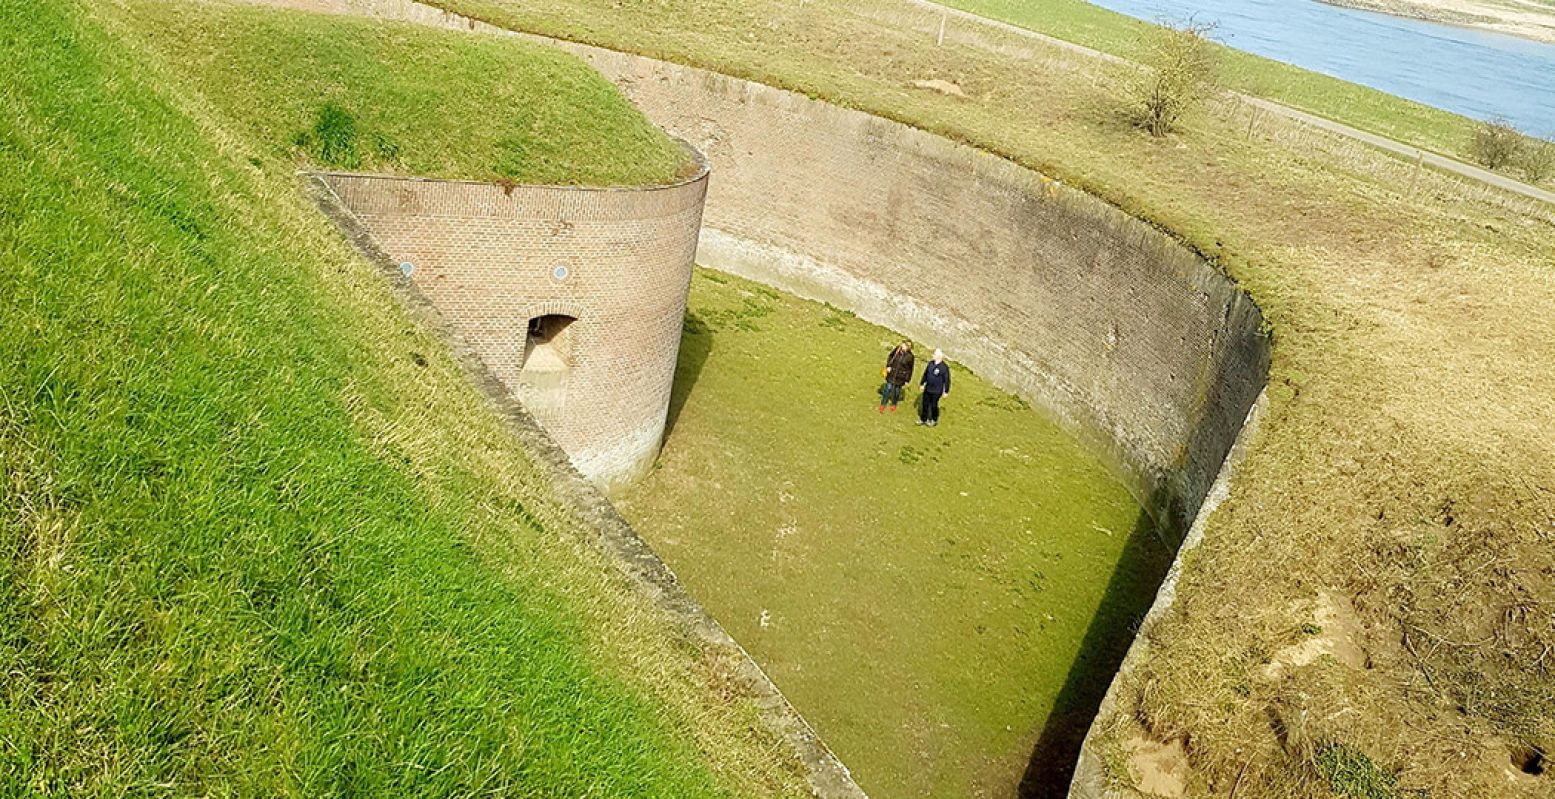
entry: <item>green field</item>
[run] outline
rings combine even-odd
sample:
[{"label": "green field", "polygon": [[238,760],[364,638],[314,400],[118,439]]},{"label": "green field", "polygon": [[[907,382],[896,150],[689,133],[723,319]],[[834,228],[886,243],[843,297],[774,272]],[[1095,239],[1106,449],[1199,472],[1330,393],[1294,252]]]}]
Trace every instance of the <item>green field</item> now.
[{"label": "green field", "polygon": [[674,569],[691,591],[758,661],[875,798],[1013,796],[1035,748],[1041,746],[1043,761],[1071,759],[1095,706],[1172,556],[1126,490],[1086,451],[1040,414],[957,366],[938,428],[915,426],[914,387],[899,413],[877,413],[880,366],[897,336],[842,312],[715,272],[701,271],[694,280],[672,411],[673,425],[654,473],[619,499],[622,512]]},{"label": "green field", "polygon": [[[450,130],[388,122],[389,112],[446,96],[506,98],[460,120],[460,131],[507,131],[516,120],[580,115],[605,134],[570,133],[578,149],[516,162],[513,178],[616,182],[662,176],[672,161],[630,166],[593,157],[604,150],[675,152],[613,89],[577,63],[528,45],[253,11],[206,19],[207,7],[2,1],[0,43],[0,498],[0,796],[713,796],[802,793],[796,769],[755,726],[753,703],[716,681],[717,660],[680,634],[586,543],[585,524],[551,493],[548,468],[534,462],[430,333],[417,329],[377,274],[308,202],[293,172],[310,157],[285,141],[328,96],[399,141],[401,163],[418,168],[447,156],[451,172],[480,172],[482,162],[431,150]],[[217,44],[193,41],[220,29],[225,73],[188,74],[188,59]],[[391,47],[396,56],[370,69],[330,71]],[[305,46],[317,55],[306,67],[272,58]],[[513,86],[503,76],[543,76]]]}]

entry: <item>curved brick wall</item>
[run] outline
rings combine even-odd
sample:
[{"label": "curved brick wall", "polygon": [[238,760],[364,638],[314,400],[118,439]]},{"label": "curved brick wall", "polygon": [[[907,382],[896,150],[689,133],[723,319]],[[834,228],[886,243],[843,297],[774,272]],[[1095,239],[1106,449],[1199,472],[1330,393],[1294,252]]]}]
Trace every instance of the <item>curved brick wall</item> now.
[{"label": "curved brick wall", "polygon": [[[1266,380],[1270,346],[1259,310],[1232,282],[1174,239],[1102,202],[998,157],[907,126],[721,74],[581,45],[530,36],[584,57],[617,85],[657,124],[700,147],[720,175],[710,188],[699,262],[840,306],[934,346],[1051,413],[1110,459],[1172,536],[1202,536],[1205,497],[1218,474],[1224,486],[1230,452]],[[361,0],[383,15],[470,31],[513,34],[406,0]],[[1097,753],[1086,748],[1079,759],[1074,797],[1098,795]],[[1152,623],[1172,601],[1180,557],[1145,623]],[[1146,654],[1143,638],[1137,639],[1122,668],[1125,673]],[[845,789],[817,789],[819,796],[858,795],[845,779]],[[1100,716],[1116,713],[1115,681]]]},{"label": "curved brick wall", "polygon": [[613,80],[656,123],[701,148],[717,172],[709,197],[698,262],[838,305],[932,346],[1052,413],[1110,459],[1174,539],[1185,533],[1265,380],[1270,349],[1259,310],[1237,286],[1176,240],[1111,206],[1004,159],[901,124],[739,79],[607,50],[564,44]]},{"label": "curved brick wall", "polygon": [[[338,200],[389,258],[413,266],[409,277],[457,335],[526,406],[585,476],[607,486],[632,479],[650,466],[659,449],[664,428],[708,177],[705,162],[696,176],[679,184],[638,189],[598,189],[534,186],[505,187],[484,183],[345,174],[320,175]],[[559,370],[524,369],[528,320],[550,313],[577,319],[565,328],[571,367]]]},{"label": "curved brick wall", "polygon": [[709,189],[698,262],[852,310],[865,319],[904,332],[1047,410],[1110,460],[1145,505],[1179,541],[1189,527],[1266,379],[1270,347],[1258,308],[1231,281],[1173,238],[1084,192],[1067,188],[1017,164],[921,130],[753,82],[631,54],[508,31],[409,0],[356,0],[346,3],[362,12],[472,32],[519,36],[555,45],[584,58],[621,89],[655,123],[699,148],[719,175]]}]

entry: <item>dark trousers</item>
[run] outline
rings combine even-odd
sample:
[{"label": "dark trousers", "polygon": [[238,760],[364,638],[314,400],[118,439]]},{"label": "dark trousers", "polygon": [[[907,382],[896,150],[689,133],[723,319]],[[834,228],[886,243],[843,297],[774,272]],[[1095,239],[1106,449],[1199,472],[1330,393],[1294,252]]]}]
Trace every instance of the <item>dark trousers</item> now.
[{"label": "dark trousers", "polygon": [[920,419],[926,422],[932,421],[937,422],[939,418],[939,402],[941,398],[941,393],[930,393],[926,392],[921,395],[920,414]]}]

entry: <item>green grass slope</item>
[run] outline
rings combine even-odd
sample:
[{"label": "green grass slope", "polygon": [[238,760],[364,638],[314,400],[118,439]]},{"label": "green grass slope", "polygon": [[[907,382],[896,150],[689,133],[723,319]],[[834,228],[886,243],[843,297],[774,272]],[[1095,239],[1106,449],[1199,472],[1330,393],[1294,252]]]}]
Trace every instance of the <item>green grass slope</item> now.
[{"label": "green grass slope", "polygon": [[509,179],[525,184],[638,185],[670,182],[691,166],[684,150],[626,105],[619,91],[581,61],[539,44],[432,32],[412,26],[387,26],[354,17],[283,13],[260,7],[208,4],[197,13],[181,3],[133,3],[135,34],[168,63],[176,65],[176,76],[237,124],[245,137],[264,145],[268,155],[297,154],[310,163],[346,169],[481,180]]},{"label": "green grass slope", "polygon": [[[897,413],[877,413],[880,366],[897,337],[854,316],[710,271],[694,279],[674,401],[674,423],[656,470],[624,495],[619,507],[694,593],[759,662],[874,797],[1013,797],[1037,749],[1037,777],[1052,778],[1051,765],[1074,757],[1094,708],[1171,559],[1135,500],[1095,457],[1042,415],[958,366],[937,428],[915,426],[915,385]],[[920,342],[919,375],[935,342]]]},{"label": "green grass slope", "polygon": [[[259,109],[235,123],[209,109],[237,104],[168,90],[170,75],[187,65],[143,57],[129,23],[108,6],[2,0],[0,37],[0,429],[0,796],[697,796],[797,792],[794,773],[750,727],[753,710],[738,696],[708,688],[710,661],[675,633],[574,533],[580,522],[548,492],[547,481],[431,336],[413,327],[377,276],[306,202],[276,141],[247,138]],[[411,81],[422,49],[442,59],[506,59],[517,68],[531,51],[497,44],[476,48],[441,37],[338,28],[336,43],[396,42],[398,81]],[[530,105],[584,103],[621,130],[641,126],[628,106],[597,85],[576,96],[537,82]],[[252,18],[247,42],[287,50],[308,23]],[[392,128],[408,150],[434,133]],[[569,162],[556,155],[538,174],[566,174]],[[342,97],[386,90],[340,83]],[[592,179],[631,179],[577,164]],[[535,70],[573,69],[546,57]]]}]

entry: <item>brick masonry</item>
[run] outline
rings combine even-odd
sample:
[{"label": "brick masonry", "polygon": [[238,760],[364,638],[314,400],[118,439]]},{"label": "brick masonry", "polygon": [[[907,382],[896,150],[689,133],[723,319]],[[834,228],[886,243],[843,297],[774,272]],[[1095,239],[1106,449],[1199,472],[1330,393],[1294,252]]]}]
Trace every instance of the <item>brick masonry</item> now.
[{"label": "brick masonry", "polygon": [[1260,311],[1234,283],[1172,237],[1094,197],[1002,158],[899,123],[711,71],[505,29],[409,0],[256,0],[395,19],[481,34],[514,36],[559,47],[583,58],[624,91],[655,123],[699,148],[720,175],[710,190],[699,262],[847,308],[868,320],[908,333],[1048,411],[1111,460],[1143,504],[1179,539],[1186,533],[1266,380],[1271,348]]},{"label": "brick masonry", "polygon": [[[662,440],[708,177],[705,162],[694,177],[673,185],[635,189],[595,189],[537,186],[505,187],[484,183],[348,174],[320,175],[338,199],[390,258],[411,268],[409,278],[463,340],[549,432],[583,474],[607,487],[628,481],[650,467]],[[576,319],[566,328],[571,365],[562,370],[525,368],[526,339],[531,318],[554,314]]]},{"label": "brick masonry", "polygon": [[862,317],[908,334],[1048,411],[1110,460],[1175,542],[1186,532],[1266,379],[1270,347],[1259,310],[1238,286],[1177,240],[1085,192],[1075,190],[1002,158],[902,124],[740,79],[613,51],[562,43],[616,82],[653,121],[704,151],[719,176],[710,189],[699,262],[852,310]]},{"label": "brick masonry", "polygon": [[367,260],[377,266],[388,278],[413,319],[449,342],[451,354],[524,446],[549,473],[554,493],[578,514],[581,525],[562,525],[565,530],[580,534],[580,540],[605,552],[615,565],[697,650],[698,661],[720,676],[719,693],[753,702],[765,732],[787,743],[805,774],[813,795],[822,799],[864,799],[865,795],[852,780],[852,776],[748,653],[684,590],[673,573],[616,510],[595,481],[584,478],[567,455],[486,362],[455,331],[448,318],[381,247],[355,214],[346,208],[324,176],[312,175],[305,182],[309,195]]}]

